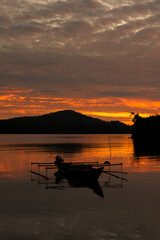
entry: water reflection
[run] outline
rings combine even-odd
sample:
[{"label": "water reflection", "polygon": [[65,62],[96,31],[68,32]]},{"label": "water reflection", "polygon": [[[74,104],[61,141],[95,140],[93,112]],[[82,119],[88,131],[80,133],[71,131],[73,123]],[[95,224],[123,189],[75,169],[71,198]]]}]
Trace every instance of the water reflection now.
[{"label": "water reflection", "polygon": [[158,160],[160,157],[160,141],[133,141],[134,149],[134,153],[135,157],[152,156],[156,156]]},{"label": "water reflection", "polygon": [[[86,187],[92,190],[93,190],[93,192],[101,197],[105,197],[104,196],[103,192],[99,184],[96,180],[92,182],[92,181],[80,179],[76,179],[71,176],[67,176],[63,174],[59,171],[58,170],[55,174],[56,178],[55,180],[55,184],[63,184],[63,181],[67,180],[69,186],[73,188],[82,188]],[[47,185],[47,188],[51,188],[53,187],[48,187]]]},{"label": "water reflection", "polygon": [[[142,155],[141,150],[137,151],[128,135],[80,135],[71,136],[36,135],[32,136],[26,135],[16,136],[18,135],[0,135],[0,190],[1,194],[0,203],[1,208],[0,219],[0,239],[6,240],[15,239],[21,239],[26,240],[31,239],[38,240],[49,239],[62,239],[69,240],[74,239],[78,240],[82,239],[93,240],[118,240],[123,239],[156,240],[160,239],[160,232],[159,228],[160,222],[160,195],[159,188],[160,176],[159,172],[160,168],[160,161],[147,161],[146,152]],[[57,181],[54,175],[55,170],[49,172],[50,181],[46,181],[44,178],[33,175],[31,180],[29,171],[31,162],[53,162],[56,155],[59,154],[67,161],[97,161],[102,162],[109,160],[110,156],[108,144],[108,136],[111,140],[111,159],[112,163],[123,162],[123,171],[130,172],[127,176],[129,181],[127,182],[104,173],[100,177],[98,183],[104,196],[103,200],[92,187],[84,185],[76,185],[64,178]],[[154,149],[152,158],[158,158],[160,156],[158,151]],[[139,163],[136,162],[136,156],[139,156]]]},{"label": "water reflection", "polygon": [[98,144],[86,143],[61,143],[57,144],[53,143],[44,143],[42,144],[9,144],[0,146],[0,151],[5,151],[5,148],[8,152],[8,149],[12,150],[16,149],[16,151],[24,151],[22,150],[36,152],[53,153],[81,153],[84,149],[97,148],[107,147],[102,143]]},{"label": "water reflection", "polygon": [[86,188],[91,189],[94,193],[100,197],[104,198],[103,188],[110,188],[121,189],[123,186],[123,182],[125,181],[129,181],[125,178],[123,178],[123,174],[118,175],[110,173],[105,172],[100,176],[100,180],[98,182],[97,180],[93,181],[80,179],[69,175],[64,175],[62,172],[54,170],[50,172],[50,176],[48,176],[48,171],[46,176],[46,172],[42,172],[38,175],[37,172],[32,172],[31,170],[31,182],[37,182],[39,186],[40,184],[45,185],[45,189],[47,190],[51,189],[56,190],[65,190],[68,188]]},{"label": "water reflection", "polygon": [[[102,163],[107,160],[113,163],[118,163],[122,162],[124,166],[124,171],[144,171],[148,172],[156,169],[160,169],[160,164],[158,164],[158,160],[160,160],[160,151],[159,142],[151,147],[145,144],[141,145],[137,143],[133,142],[129,135],[64,135],[66,136],[58,135],[23,135],[19,136],[15,135],[1,135],[0,138],[0,169],[1,173],[7,176],[14,178],[27,178],[27,172],[30,167],[30,162],[54,162],[54,157],[58,154],[62,155],[66,162],[69,161],[77,162],[84,161],[90,162],[95,161]],[[108,141],[109,137],[111,144],[111,157],[110,154],[110,150]],[[148,165],[148,159],[153,161]],[[137,170],[138,164],[141,168],[139,166]]]}]

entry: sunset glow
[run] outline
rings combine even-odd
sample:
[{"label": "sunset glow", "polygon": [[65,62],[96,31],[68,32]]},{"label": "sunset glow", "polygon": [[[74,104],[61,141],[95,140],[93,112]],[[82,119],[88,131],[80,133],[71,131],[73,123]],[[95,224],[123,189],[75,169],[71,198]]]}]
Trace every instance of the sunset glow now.
[{"label": "sunset glow", "polygon": [[141,2],[112,0],[68,1],[20,0],[8,1],[2,0],[0,4],[1,9],[0,20],[0,31],[1,35],[0,48],[1,57],[0,62],[0,118],[3,119],[20,116],[25,116],[40,115],[61,110],[71,109],[94,117],[98,117],[105,120],[119,120],[128,124],[132,124],[130,116],[131,112],[139,113],[143,116],[147,116],[160,113],[160,83],[159,79],[160,73],[160,48],[159,13],[160,3],[156,0],[142,0]]},{"label": "sunset glow", "polygon": [[1,118],[3,119],[15,117],[20,116],[29,116],[46,114],[48,113],[66,109],[72,109],[87,115],[105,120],[119,120],[128,124],[132,124],[132,119],[130,113],[133,111],[140,113],[144,117],[160,112],[160,102],[156,101],[155,102],[144,99],[129,99],[112,97],[104,98],[85,99],[75,98],[54,98],[51,96],[41,95],[33,90],[13,90],[12,95],[10,92],[4,91],[1,94],[0,98]]}]

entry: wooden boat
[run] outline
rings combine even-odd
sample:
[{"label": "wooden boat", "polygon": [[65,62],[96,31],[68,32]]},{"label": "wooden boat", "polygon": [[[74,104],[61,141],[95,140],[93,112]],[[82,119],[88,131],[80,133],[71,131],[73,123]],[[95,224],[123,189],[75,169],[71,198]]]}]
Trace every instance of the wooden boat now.
[{"label": "wooden boat", "polygon": [[105,167],[93,167],[92,164],[82,164],[64,163],[64,161],[59,155],[57,156],[56,157],[56,161],[54,163],[56,167],[57,165],[58,170],[64,175],[67,176],[65,177],[71,176],[77,179],[84,179],[89,181],[98,180],[98,179],[102,172],[104,168]]},{"label": "wooden boat", "polygon": [[[103,192],[98,182],[98,178],[99,178],[102,172],[107,174],[113,177],[119,178],[121,181],[121,183],[123,180],[128,181],[128,180],[122,177],[115,175],[115,173],[119,174],[127,174],[126,172],[122,172],[122,167],[123,163],[119,163],[111,164],[110,162],[106,161],[104,163],[92,162],[69,162],[71,163],[65,162],[59,155],[55,157],[57,161],[45,163],[47,162],[31,162],[31,171],[30,169],[31,177],[33,173],[34,174],[38,176],[38,183],[39,181],[39,177],[41,177],[45,179],[47,184],[46,189],[50,189],[50,188],[54,189],[58,187],[54,185],[52,186],[48,185],[51,183],[56,185],[62,183],[67,180],[69,185],[72,187],[80,188],[85,187],[89,188],[93,190],[93,192],[102,197],[104,197]],[[51,170],[57,170],[59,171],[55,172],[54,171],[55,181],[54,183],[52,179],[50,183],[50,179],[48,176],[48,172],[49,168]],[[121,166],[121,171],[111,171],[111,166],[119,166],[117,165]],[[38,171],[33,171],[32,167],[34,166],[38,166]],[[46,170],[46,174],[45,174],[39,170],[44,169]],[[108,170],[103,171],[104,167],[108,167]],[[110,183],[110,179],[109,181],[107,184]],[[107,187],[106,183],[105,181],[105,187],[106,185]],[[122,183],[121,184],[120,186],[122,186]],[[60,189],[62,189],[61,186]]]}]

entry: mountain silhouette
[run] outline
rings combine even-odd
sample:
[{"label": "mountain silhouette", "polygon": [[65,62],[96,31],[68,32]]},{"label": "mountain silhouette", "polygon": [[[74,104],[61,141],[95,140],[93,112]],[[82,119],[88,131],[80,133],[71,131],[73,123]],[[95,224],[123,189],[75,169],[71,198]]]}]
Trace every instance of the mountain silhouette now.
[{"label": "mountain silhouette", "polygon": [[44,134],[96,134],[119,133],[131,133],[131,127],[119,121],[105,121],[87,116],[75,111],[71,110],[63,110],[65,111],[60,111],[39,116],[25,117],[20,117],[3,120],[0,120],[0,133],[11,133]]}]

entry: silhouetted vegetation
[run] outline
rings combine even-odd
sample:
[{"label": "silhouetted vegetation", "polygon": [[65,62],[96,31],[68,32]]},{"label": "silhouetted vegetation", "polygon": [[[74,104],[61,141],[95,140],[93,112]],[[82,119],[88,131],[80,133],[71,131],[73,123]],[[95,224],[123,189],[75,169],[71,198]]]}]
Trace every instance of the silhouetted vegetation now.
[{"label": "silhouetted vegetation", "polygon": [[132,138],[135,140],[151,140],[151,141],[155,140],[160,139],[160,115],[156,115],[145,118],[139,116],[139,114],[134,114],[134,120],[133,118],[134,123],[133,127]]},{"label": "silhouetted vegetation", "polygon": [[107,122],[99,119],[93,118],[71,110],[64,110],[66,111],[61,111],[40,116],[28,117],[23,117],[15,118],[4,120],[0,120],[0,133],[10,133],[23,134],[21,133],[30,134],[68,134],[91,134],[120,133],[131,133],[131,127],[125,124],[118,121],[113,121]]}]

